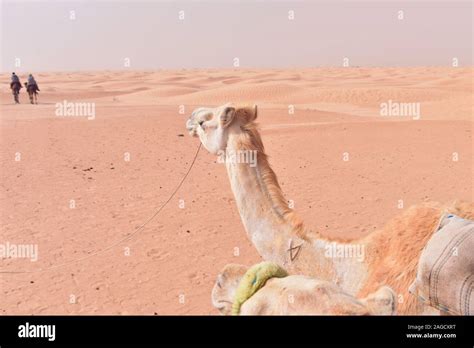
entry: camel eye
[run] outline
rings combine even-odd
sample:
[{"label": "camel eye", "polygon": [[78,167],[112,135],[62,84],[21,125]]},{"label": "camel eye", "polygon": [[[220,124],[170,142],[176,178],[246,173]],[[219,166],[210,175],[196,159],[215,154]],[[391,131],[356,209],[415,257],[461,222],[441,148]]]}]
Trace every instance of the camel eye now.
[{"label": "camel eye", "polygon": [[217,282],[216,283],[219,288],[222,288],[222,284],[221,286],[222,280],[223,282],[222,276],[220,273],[217,278]]}]

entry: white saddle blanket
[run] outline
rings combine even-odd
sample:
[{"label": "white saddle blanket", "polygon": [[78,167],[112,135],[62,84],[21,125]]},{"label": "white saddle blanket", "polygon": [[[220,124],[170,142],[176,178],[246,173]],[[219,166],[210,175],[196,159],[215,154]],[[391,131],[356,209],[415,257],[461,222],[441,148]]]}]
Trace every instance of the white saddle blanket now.
[{"label": "white saddle blanket", "polygon": [[437,230],[432,236],[423,250],[419,260],[416,281],[410,286],[410,292],[416,295],[425,303],[437,309],[456,315],[474,315],[474,221],[464,219],[451,214],[445,214],[441,219]]}]

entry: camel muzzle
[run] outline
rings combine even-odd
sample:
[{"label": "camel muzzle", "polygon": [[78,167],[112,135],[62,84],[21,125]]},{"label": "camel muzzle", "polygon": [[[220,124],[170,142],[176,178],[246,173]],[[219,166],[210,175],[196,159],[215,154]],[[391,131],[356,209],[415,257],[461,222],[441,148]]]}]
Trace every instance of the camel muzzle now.
[{"label": "camel muzzle", "polygon": [[194,122],[193,117],[192,115],[187,121],[186,124],[186,128],[191,136],[197,136],[197,134],[196,130],[197,124]]}]

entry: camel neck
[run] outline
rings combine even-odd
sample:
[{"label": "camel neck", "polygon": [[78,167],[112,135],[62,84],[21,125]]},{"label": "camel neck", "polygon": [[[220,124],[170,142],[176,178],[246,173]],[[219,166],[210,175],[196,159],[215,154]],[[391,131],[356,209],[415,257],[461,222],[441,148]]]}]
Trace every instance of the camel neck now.
[{"label": "camel neck", "polygon": [[303,226],[284,198],[275,175],[269,164],[263,149],[263,145],[259,148],[252,145],[261,143],[261,138],[248,140],[248,134],[230,131],[225,153],[227,170],[231,186],[242,221],[248,237],[254,245],[261,257],[267,261],[273,261],[285,267],[292,273],[301,273],[336,282],[352,293],[356,292],[358,287],[356,275],[359,277],[364,263],[358,261],[364,251],[360,249],[351,249],[349,244],[344,244],[321,238],[317,234],[310,239],[302,234]]},{"label": "camel neck", "polygon": [[268,165],[265,154],[259,149],[245,146],[245,141],[240,134],[230,133],[228,139],[226,154],[226,166],[231,186],[242,221],[248,236],[261,256],[266,260],[277,262],[282,265],[286,264],[285,255],[292,237],[294,226],[285,216],[289,210],[287,203],[282,200],[281,192],[274,192],[279,189],[278,183],[271,178],[270,182],[268,176],[271,170]]}]

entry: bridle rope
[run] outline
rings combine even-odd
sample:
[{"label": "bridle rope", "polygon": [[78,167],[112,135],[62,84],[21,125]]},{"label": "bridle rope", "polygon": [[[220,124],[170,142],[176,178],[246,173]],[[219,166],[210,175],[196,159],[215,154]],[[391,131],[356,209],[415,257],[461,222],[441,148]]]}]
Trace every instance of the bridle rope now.
[{"label": "bridle rope", "polygon": [[188,176],[194,165],[200,150],[202,144],[200,142],[199,145],[192,161],[187,171],[168,199],[156,210],[154,214],[132,232],[123,238],[110,245],[109,246],[83,257],[65,262],[61,264],[55,265],[45,268],[41,268],[36,270],[26,271],[14,271],[0,270],[0,274],[16,274],[37,273],[51,270],[66,266],[72,264],[80,262],[90,258],[101,254],[130,239],[147,226],[163,209],[171,200],[176,194],[181,187]]}]

